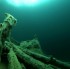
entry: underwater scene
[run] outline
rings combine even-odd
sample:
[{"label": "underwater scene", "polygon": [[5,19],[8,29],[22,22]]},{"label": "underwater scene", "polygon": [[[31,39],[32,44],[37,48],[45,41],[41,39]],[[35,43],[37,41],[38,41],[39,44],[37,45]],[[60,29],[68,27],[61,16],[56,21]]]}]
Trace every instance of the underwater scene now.
[{"label": "underwater scene", "polygon": [[0,69],[70,69],[70,0],[0,0]]}]

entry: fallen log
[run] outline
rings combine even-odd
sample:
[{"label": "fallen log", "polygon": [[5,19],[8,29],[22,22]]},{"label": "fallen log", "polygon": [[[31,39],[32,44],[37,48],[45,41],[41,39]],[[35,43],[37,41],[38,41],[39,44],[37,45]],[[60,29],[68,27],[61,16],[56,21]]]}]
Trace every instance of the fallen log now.
[{"label": "fallen log", "polygon": [[[22,49],[21,48],[19,49],[19,47],[16,46],[15,44],[11,43],[11,44],[10,43],[7,43],[10,44],[9,46],[7,45],[8,49],[9,47],[13,47],[13,49],[18,57],[20,58],[27,63],[33,66],[33,67],[35,66],[36,68],[38,65],[36,66],[35,64],[38,64],[38,60],[40,61],[47,64],[50,64],[64,69],[70,69],[70,64],[68,64],[59,60],[58,60],[52,57],[49,57],[30,51],[31,50],[25,49],[22,51]],[[28,59],[27,61],[26,59]],[[33,60],[34,62],[32,62]],[[41,64],[44,65],[44,64]],[[34,58],[36,58],[34,59]],[[43,69],[43,68],[41,67]],[[10,46],[11,45],[11,46]],[[21,49],[21,50],[20,49]],[[36,62],[37,62],[37,63]],[[43,66],[44,67],[44,66]],[[39,69],[39,68],[38,69]]]},{"label": "fallen log", "polygon": [[[44,63],[38,60],[37,60],[30,56],[25,53],[15,45],[13,43],[9,44],[8,42],[9,45],[11,45],[11,46],[9,46],[7,45],[7,48],[10,49],[10,47],[13,46],[12,47],[17,57],[18,57],[24,62],[31,66],[35,69],[50,69],[48,68],[53,69],[51,66]],[[6,45],[8,43],[6,41]]]},{"label": "fallen log", "polygon": [[3,47],[4,47],[4,43],[6,40],[10,41],[11,32],[12,28],[16,23],[16,19],[10,14],[9,13],[5,13],[6,17],[2,23],[0,23],[0,60],[1,62],[1,58]]},{"label": "fallen log", "polygon": [[36,59],[41,61],[47,64],[51,64],[59,67],[65,69],[70,69],[70,64],[68,64],[59,60],[58,60],[53,57],[49,57],[36,53],[31,51],[27,49],[25,49],[23,50],[22,48],[23,52],[24,52],[30,56],[31,56]]},{"label": "fallen log", "polygon": [[14,52],[12,48],[10,48],[10,50],[8,54],[8,60],[9,62],[8,69],[22,69],[22,68],[19,61],[18,61],[17,57]]}]

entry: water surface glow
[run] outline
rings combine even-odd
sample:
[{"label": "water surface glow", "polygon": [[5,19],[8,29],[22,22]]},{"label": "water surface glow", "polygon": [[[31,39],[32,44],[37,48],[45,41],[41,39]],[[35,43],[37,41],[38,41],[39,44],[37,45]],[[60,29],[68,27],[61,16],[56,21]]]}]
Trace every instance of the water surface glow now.
[{"label": "water surface glow", "polygon": [[42,3],[47,1],[47,2],[51,0],[7,0],[8,3],[14,6],[21,6],[25,5],[26,6],[35,6]]}]

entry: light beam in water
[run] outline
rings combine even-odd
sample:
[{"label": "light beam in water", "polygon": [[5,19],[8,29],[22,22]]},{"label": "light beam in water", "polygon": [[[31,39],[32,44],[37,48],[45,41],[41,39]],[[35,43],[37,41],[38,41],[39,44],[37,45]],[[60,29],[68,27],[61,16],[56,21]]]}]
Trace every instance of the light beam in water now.
[{"label": "light beam in water", "polygon": [[41,3],[51,1],[49,0],[7,0],[8,3],[15,6],[23,6],[21,5],[29,6],[33,6],[37,5]]},{"label": "light beam in water", "polygon": [[7,0],[8,2],[9,3],[16,6],[27,5],[35,5],[40,1],[36,0]]}]

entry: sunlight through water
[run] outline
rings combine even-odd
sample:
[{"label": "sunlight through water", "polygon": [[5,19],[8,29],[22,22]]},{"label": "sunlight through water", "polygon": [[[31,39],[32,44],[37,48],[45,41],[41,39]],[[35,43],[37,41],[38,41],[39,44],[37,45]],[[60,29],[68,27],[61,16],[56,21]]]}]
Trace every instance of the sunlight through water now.
[{"label": "sunlight through water", "polygon": [[29,6],[34,6],[40,4],[44,2],[48,1],[50,0],[7,0],[8,3],[15,6],[24,6],[22,5]]}]

